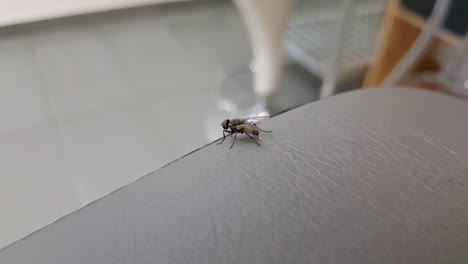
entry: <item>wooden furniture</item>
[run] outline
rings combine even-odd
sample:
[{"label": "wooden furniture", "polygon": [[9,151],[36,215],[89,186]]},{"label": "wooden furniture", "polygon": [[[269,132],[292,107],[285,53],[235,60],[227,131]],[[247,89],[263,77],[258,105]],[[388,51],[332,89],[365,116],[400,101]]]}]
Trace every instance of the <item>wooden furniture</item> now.
[{"label": "wooden furniture", "polygon": [[[364,87],[376,87],[382,84],[382,83],[388,75],[406,53],[417,38],[425,24],[425,19],[419,15],[403,7],[400,0],[389,0],[388,5],[380,33],[379,42],[368,70],[364,85]],[[424,54],[420,57],[412,71],[412,72],[435,71],[440,68],[440,62],[437,55],[440,50],[453,47],[458,48],[461,46],[462,39],[457,35],[441,28],[436,34],[429,47]],[[435,89],[435,87],[431,87],[426,84],[411,83],[412,86]]]}]

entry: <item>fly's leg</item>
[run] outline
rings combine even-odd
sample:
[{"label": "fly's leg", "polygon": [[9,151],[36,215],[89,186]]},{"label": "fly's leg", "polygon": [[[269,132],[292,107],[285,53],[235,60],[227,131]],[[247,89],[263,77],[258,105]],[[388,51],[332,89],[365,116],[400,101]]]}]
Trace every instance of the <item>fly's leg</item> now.
[{"label": "fly's leg", "polygon": [[224,141],[226,137],[225,133],[229,133],[228,137],[229,136],[232,136],[233,132],[229,130],[223,130],[223,140],[222,138],[221,142],[217,143],[218,145],[222,143],[224,142],[222,141]]},{"label": "fly's leg", "polygon": [[234,144],[236,139],[237,133],[234,133],[234,138],[230,147],[230,150],[232,148]]},{"label": "fly's leg", "polygon": [[252,136],[247,133],[245,133],[248,137],[252,139],[258,146],[262,146],[256,141],[258,140],[255,140]]},{"label": "fly's leg", "polygon": [[256,124],[253,125],[257,128],[258,128],[259,131],[269,133],[274,131],[269,131],[263,130],[256,125]]}]

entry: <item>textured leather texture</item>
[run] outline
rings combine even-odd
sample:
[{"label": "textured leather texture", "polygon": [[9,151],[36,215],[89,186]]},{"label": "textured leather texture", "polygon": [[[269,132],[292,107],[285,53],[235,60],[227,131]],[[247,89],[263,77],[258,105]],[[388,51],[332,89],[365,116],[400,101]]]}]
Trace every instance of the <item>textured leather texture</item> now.
[{"label": "textured leather texture", "polygon": [[275,130],[270,134],[264,134],[261,148],[242,136],[230,151],[230,139],[222,145],[209,145],[107,196],[0,251],[0,263],[4,264],[165,263],[369,263],[468,263],[468,115],[468,103],[444,95],[410,89],[376,89],[347,93],[304,106],[263,122],[262,128]]}]

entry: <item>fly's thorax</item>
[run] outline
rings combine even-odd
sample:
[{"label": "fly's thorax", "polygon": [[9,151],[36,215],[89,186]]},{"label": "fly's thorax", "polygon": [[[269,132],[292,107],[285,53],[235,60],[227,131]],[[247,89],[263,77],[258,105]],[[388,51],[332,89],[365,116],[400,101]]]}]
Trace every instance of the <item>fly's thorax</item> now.
[{"label": "fly's thorax", "polygon": [[244,120],[242,119],[233,118],[235,119],[230,119],[230,125],[232,126],[236,126],[244,123]]}]

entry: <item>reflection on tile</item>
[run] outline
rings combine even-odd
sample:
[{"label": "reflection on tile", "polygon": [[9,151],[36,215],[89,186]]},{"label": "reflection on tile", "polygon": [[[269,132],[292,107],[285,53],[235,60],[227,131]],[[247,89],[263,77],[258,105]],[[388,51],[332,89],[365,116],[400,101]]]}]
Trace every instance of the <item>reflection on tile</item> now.
[{"label": "reflection on tile", "polygon": [[275,115],[282,112],[316,100],[319,95],[319,88],[321,85],[321,80],[311,75],[303,68],[296,64],[291,64],[289,65],[285,65],[281,82],[276,93],[271,99],[271,110],[273,115]]},{"label": "reflection on tile", "polygon": [[74,180],[81,197],[88,203],[111,192],[116,189],[148,173],[177,158],[176,154],[160,122],[148,113],[147,108],[138,106],[94,116],[86,119],[61,122],[59,128],[65,151],[66,162],[70,169],[71,176]]},{"label": "reflection on tile", "polygon": [[11,42],[0,42],[0,135],[46,125],[52,119],[49,113],[45,92],[44,94],[38,74],[32,66],[32,61],[23,42],[19,41],[13,41]]},{"label": "reflection on tile", "polygon": [[[191,51],[191,56],[212,74],[229,74],[234,69],[247,66],[252,57],[245,25],[238,14],[232,3],[226,4],[203,5],[193,8],[193,10],[187,9],[183,12],[169,16],[165,16],[162,20],[186,49]],[[219,43],[214,45],[207,45],[207,43]]]},{"label": "reflection on tile", "polygon": [[95,34],[70,37],[65,33],[59,38],[52,38],[44,40],[38,44],[35,50],[35,56],[46,85],[48,95],[54,115],[59,120],[67,120],[77,117],[108,111],[113,108],[135,103],[136,97],[128,81],[118,67],[104,42]]},{"label": "reflection on tile", "polygon": [[163,102],[164,103],[157,102],[150,105],[150,112],[160,120],[161,127],[165,128],[174,143],[173,147],[177,152],[181,156],[191,151],[207,144],[222,136],[220,124],[225,117],[225,113],[216,108],[216,102],[210,96],[204,95],[195,95],[193,96],[184,96],[176,100]]},{"label": "reflection on tile", "polygon": [[0,163],[1,173],[0,196],[0,232],[1,236],[0,243],[0,248],[13,241],[22,237],[39,228],[76,209],[81,204],[74,190],[74,184],[68,176],[66,167],[62,159],[62,148],[57,136],[56,128],[39,128],[33,130],[0,137]]}]

